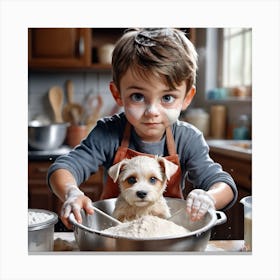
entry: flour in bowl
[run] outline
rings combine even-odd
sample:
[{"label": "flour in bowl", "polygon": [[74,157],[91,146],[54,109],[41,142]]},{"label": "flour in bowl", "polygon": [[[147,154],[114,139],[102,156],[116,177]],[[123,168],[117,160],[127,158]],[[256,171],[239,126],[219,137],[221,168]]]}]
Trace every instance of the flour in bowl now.
[{"label": "flour in bowl", "polygon": [[147,215],[131,221],[103,230],[102,233],[104,233],[122,237],[135,238],[148,238],[161,237],[181,235],[189,233],[190,231],[183,227],[178,225],[171,221],[166,220],[155,216]]},{"label": "flour in bowl", "polygon": [[54,216],[51,214],[49,214],[42,212],[28,211],[28,225],[31,226],[40,223],[45,222],[52,219]]}]

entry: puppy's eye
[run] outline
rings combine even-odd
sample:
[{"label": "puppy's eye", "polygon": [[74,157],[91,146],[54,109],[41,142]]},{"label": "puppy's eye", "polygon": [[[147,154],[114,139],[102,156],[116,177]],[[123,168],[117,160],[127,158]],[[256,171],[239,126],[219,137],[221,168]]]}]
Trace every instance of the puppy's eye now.
[{"label": "puppy's eye", "polygon": [[137,181],[136,177],[130,176],[132,177],[127,178],[127,182],[132,185],[136,183]]},{"label": "puppy's eye", "polygon": [[149,180],[150,183],[153,184],[157,184],[155,183],[159,180],[155,177],[151,177]]}]

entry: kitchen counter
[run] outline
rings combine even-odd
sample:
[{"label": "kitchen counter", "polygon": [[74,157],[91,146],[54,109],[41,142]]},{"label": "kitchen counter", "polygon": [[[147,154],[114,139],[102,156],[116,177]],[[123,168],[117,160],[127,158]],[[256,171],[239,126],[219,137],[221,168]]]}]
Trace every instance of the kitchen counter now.
[{"label": "kitchen counter", "polygon": [[208,146],[209,144],[210,152],[214,152],[220,154],[233,157],[240,159],[243,159],[251,161],[252,155],[252,141],[250,140],[235,140],[215,139],[210,139],[206,140]]},{"label": "kitchen counter", "polygon": [[43,161],[45,160],[52,161],[54,160],[61,155],[66,154],[71,151],[71,148],[68,146],[64,145],[59,148],[55,150],[48,151],[40,150],[33,150],[29,149],[28,152],[28,159],[34,161]]},{"label": "kitchen counter", "polygon": [[[244,245],[244,240],[226,240],[212,241],[210,240],[204,253],[229,253],[238,252],[244,254],[249,254],[252,252],[246,252]],[[77,252],[79,251],[73,232],[55,232],[54,235],[54,251],[58,253],[61,252],[69,252],[73,251]],[[85,253],[89,253],[87,252],[82,252]]]}]

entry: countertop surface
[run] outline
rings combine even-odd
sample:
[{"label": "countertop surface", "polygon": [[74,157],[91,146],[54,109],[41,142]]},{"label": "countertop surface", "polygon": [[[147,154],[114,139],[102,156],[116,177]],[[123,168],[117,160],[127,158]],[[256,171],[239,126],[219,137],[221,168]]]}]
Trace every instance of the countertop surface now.
[{"label": "countertop surface", "polygon": [[71,148],[68,146],[64,145],[59,148],[54,150],[49,151],[39,150],[29,150],[28,153],[28,159],[31,160],[35,161],[46,160],[54,160],[59,156],[65,154],[66,154],[71,151]]},{"label": "countertop surface", "polygon": [[208,146],[209,144],[210,151],[237,158],[251,161],[252,155],[252,141],[250,140],[235,140],[215,139],[206,139]]},{"label": "countertop surface", "polygon": [[[222,253],[230,252],[234,252],[251,253],[246,251],[244,244],[244,240],[224,240],[212,241],[210,240],[205,251],[205,252]],[[55,232],[54,235],[54,251],[57,252],[64,252],[79,251],[79,249],[75,240],[74,233],[72,232]],[[83,253],[85,252],[81,252],[79,253]]]}]

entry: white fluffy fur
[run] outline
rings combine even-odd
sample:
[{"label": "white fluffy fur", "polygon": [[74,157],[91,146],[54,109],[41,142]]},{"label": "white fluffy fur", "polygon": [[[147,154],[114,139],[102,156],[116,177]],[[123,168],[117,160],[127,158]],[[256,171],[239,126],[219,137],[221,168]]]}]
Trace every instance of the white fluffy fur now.
[{"label": "white fluffy fur", "polygon": [[[170,217],[170,212],[166,202],[163,196],[166,187],[166,183],[176,171],[178,167],[176,165],[162,157],[153,158],[145,156],[137,156],[130,159],[125,159],[111,167],[108,172],[114,182],[118,181],[120,190],[120,194],[117,199],[115,208],[113,214],[113,216],[121,221],[127,221],[135,219],[145,215],[152,215],[164,218]],[[136,182],[130,185],[126,180],[132,176],[136,178]],[[138,191],[147,193],[145,197],[141,198],[136,195]],[[150,179],[152,177],[156,178],[157,183],[153,184]]]}]

